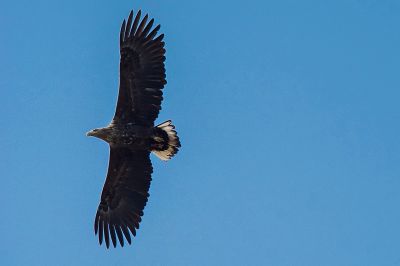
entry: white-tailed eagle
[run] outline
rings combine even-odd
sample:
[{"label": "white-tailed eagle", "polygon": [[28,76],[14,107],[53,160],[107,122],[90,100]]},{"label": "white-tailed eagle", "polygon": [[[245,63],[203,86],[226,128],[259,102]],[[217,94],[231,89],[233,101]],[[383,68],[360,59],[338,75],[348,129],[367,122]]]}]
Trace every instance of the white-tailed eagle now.
[{"label": "white-tailed eagle", "polygon": [[177,153],[181,143],[170,120],[154,126],[154,122],[158,116],[163,98],[163,88],[166,83],[165,66],[165,52],[163,39],[164,35],[157,35],[160,25],[153,28],[154,19],[148,20],[148,14],[141,19],[141,11],[137,11],[135,18],[131,10],[127,21],[123,21],[120,33],[120,79],[118,99],[114,117],[108,127],[95,129],[87,133],[87,136],[94,136],[107,142],[110,147],[109,165],[106,179],[101,196],[101,200],[95,218],[94,229],[100,244],[104,241],[108,249],[111,241],[115,248],[118,240],[122,247],[125,239],[131,245],[131,235],[135,236],[149,196],[149,190],[153,168],[150,159],[150,151],[162,160],[168,160]]}]

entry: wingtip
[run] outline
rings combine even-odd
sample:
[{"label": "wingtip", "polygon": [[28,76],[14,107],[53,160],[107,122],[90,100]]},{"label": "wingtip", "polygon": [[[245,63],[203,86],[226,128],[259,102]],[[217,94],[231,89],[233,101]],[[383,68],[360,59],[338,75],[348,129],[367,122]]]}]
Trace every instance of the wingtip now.
[{"label": "wingtip", "polygon": [[142,14],[142,10],[140,9],[139,9],[136,14],[135,19],[138,18],[136,19],[140,19],[140,18]]},{"label": "wingtip", "polygon": [[100,216],[96,215],[94,225],[95,235],[97,235],[98,231],[98,227],[99,217]]}]

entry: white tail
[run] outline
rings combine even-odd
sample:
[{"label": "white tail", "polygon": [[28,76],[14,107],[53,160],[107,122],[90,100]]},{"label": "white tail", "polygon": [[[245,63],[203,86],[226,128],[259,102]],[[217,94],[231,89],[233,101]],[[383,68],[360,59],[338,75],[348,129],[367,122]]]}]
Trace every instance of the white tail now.
[{"label": "white tail", "polygon": [[180,147],[181,147],[179,138],[176,131],[175,132],[175,127],[172,123],[170,119],[156,126],[158,128],[167,133],[168,139],[167,148],[163,150],[153,150],[154,154],[159,158],[164,161],[166,161],[172,158],[178,151]]}]

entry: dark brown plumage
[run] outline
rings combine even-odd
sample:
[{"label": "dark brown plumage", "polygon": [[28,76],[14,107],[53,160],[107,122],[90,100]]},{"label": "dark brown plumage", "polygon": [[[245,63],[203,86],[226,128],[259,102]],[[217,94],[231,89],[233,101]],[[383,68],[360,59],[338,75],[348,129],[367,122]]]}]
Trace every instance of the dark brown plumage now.
[{"label": "dark brown plumage", "polygon": [[165,54],[163,34],[157,36],[160,25],[152,28],[154,22],[152,18],[147,24],[148,14],[141,19],[141,10],[137,13],[134,19],[132,10],[127,21],[123,21],[120,33],[120,82],[118,98],[115,114],[113,119],[108,127],[91,130],[87,135],[97,137],[110,144],[110,154],[109,165],[106,179],[101,196],[101,200],[96,214],[94,226],[100,245],[104,241],[108,249],[111,242],[115,248],[118,243],[124,247],[124,238],[130,245],[132,240],[131,235],[135,236],[143,215],[143,211],[149,196],[149,189],[153,170],[150,158],[150,151],[163,160],[168,160],[177,153],[180,147],[180,142],[176,132],[170,120],[154,127],[154,121],[158,116],[163,98],[162,89],[166,83],[164,62]]}]

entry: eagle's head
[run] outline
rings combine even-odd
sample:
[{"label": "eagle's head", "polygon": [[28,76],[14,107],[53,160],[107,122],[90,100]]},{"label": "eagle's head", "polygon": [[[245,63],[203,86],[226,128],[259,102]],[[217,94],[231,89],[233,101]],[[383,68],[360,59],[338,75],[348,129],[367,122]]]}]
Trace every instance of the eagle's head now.
[{"label": "eagle's head", "polygon": [[96,137],[103,140],[107,141],[110,134],[110,129],[108,128],[96,128],[86,133],[86,136],[91,136]]}]

